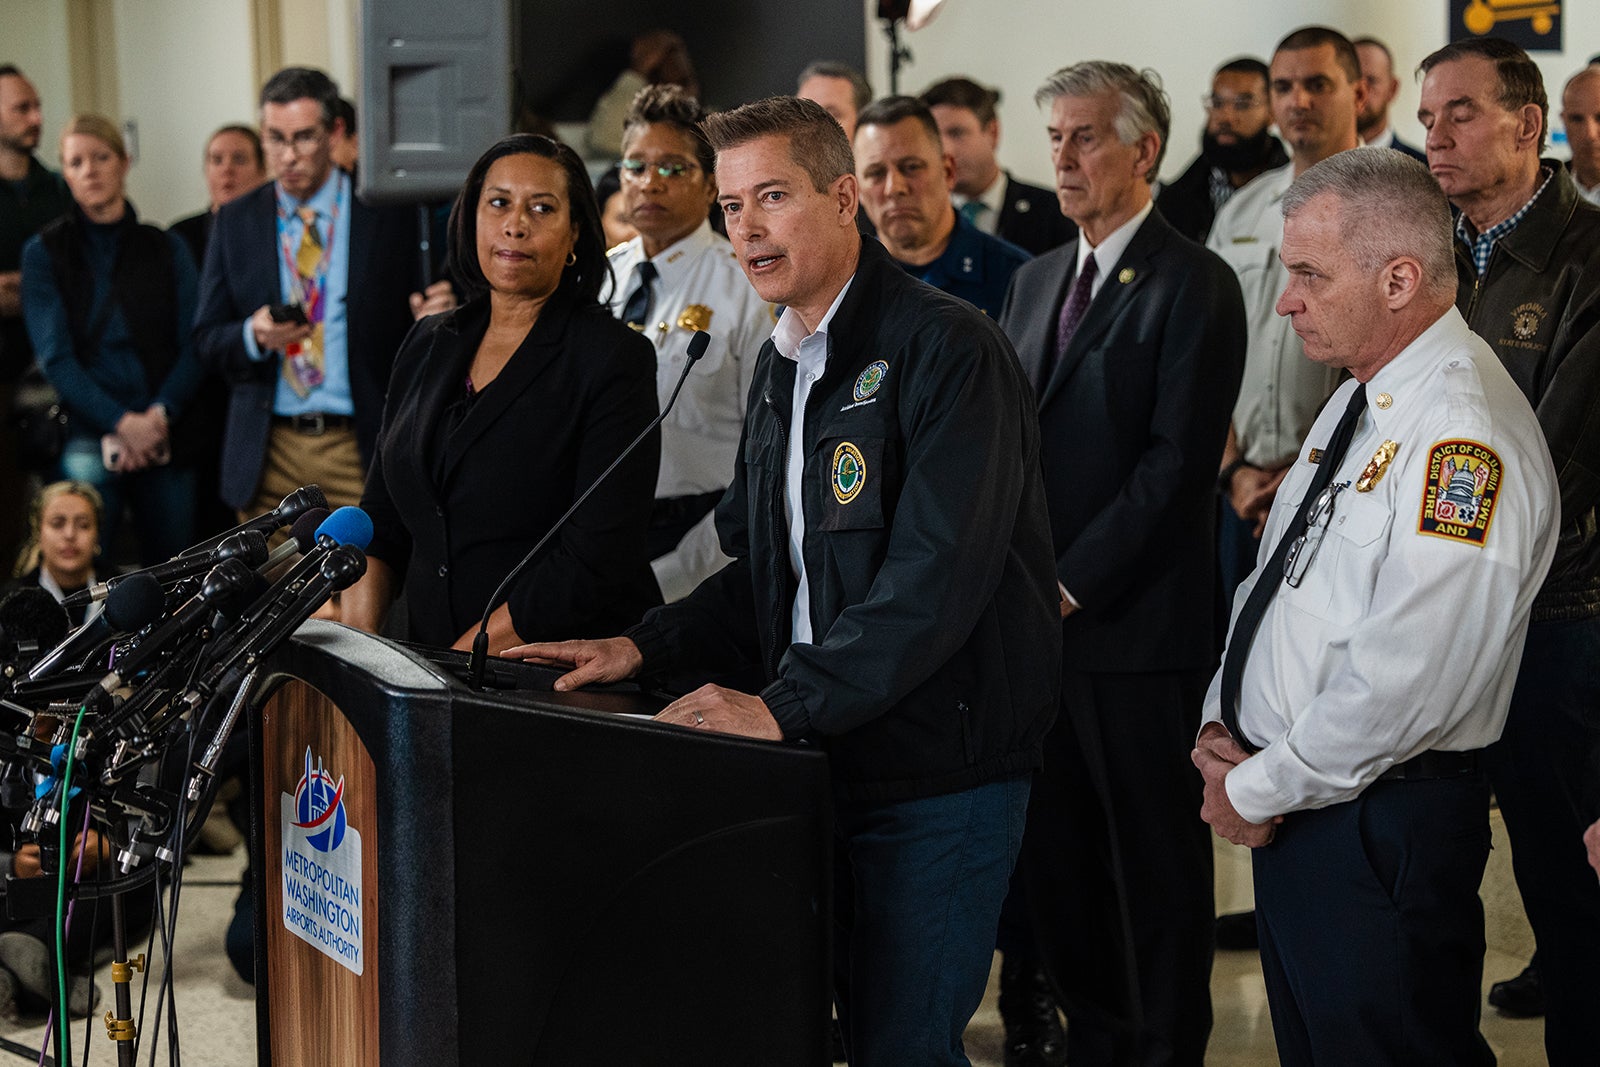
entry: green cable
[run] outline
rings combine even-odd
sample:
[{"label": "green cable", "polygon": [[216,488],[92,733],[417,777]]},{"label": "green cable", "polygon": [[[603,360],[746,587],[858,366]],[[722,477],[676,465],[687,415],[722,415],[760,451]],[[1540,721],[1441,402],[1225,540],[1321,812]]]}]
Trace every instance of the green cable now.
[{"label": "green cable", "polygon": [[86,704],[80,706],[64,761],[61,792],[57,900],[56,898],[55,938],[58,1002],[56,1025],[58,1051],[57,1064],[71,1065],[69,1023],[67,1016],[66,941],[64,934],[65,920],[65,903],[68,861],[68,814],[70,803],[70,782],[76,748],[82,723],[88,710]]}]

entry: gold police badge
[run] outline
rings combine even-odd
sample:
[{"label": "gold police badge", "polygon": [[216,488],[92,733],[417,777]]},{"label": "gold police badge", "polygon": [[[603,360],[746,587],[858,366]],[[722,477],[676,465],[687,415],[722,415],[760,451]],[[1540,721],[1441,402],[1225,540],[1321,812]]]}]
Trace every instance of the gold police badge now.
[{"label": "gold police badge", "polygon": [[707,330],[713,315],[712,309],[704,305],[692,304],[685,307],[681,312],[677,320],[677,327],[692,332]]},{"label": "gold police badge", "polygon": [[1355,485],[1357,492],[1369,492],[1382,477],[1389,463],[1393,460],[1398,448],[1398,443],[1392,440],[1385,440],[1371,458],[1361,473]]}]

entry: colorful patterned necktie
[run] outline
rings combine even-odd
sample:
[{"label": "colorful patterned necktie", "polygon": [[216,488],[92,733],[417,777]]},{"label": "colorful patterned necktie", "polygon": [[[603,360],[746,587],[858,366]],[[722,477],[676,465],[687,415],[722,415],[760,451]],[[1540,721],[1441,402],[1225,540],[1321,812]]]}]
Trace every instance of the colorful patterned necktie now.
[{"label": "colorful patterned necktie", "polygon": [[295,261],[301,305],[314,331],[310,336],[297,344],[287,346],[283,363],[283,377],[299,397],[304,398],[324,381],[323,336],[325,269],[325,250],[322,237],[317,227],[317,211],[304,205],[296,212],[302,223],[302,233]]}]

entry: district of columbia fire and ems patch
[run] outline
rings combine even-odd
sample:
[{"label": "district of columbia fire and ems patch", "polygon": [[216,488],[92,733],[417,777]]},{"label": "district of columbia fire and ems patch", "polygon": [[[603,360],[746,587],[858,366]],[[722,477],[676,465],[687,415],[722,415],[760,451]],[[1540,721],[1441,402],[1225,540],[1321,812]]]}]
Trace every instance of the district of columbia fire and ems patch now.
[{"label": "district of columbia fire and ems patch", "polygon": [[1502,462],[1496,452],[1481,443],[1460,439],[1437,442],[1429,451],[1426,482],[1420,512],[1419,533],[1480,546],[1485,543],[1493,517],[1503,473]]}]

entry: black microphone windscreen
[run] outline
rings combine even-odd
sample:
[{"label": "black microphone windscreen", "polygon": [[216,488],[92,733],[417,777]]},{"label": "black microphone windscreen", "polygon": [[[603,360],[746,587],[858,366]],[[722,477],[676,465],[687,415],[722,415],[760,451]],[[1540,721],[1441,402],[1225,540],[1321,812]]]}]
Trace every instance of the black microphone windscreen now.
[{"label": "black microphone windscreen", "polygon": [[161,616],[165,608],[165,595],[159,582],[149,574],[137,572],[130,575],[112,588],[105,603],[104,614],[106,622],[117,632],[131,632],[141,629]]},{"label": "black microphone windscreen", "polygon": [[330,514],[329,509],[318,507],[305,512],[296,519],[291,529],[290,534],[302,554],[310,551],[316,545],[316,534],[318,529]]},{"label": "black microphone windscreen", "polygon": [[710,334],[703,330],[695,332],[688,344],[686,352],[689,361],[695,361],[702,357],[710,343]]},{"label": "black microphone windscreen", "polygon": [[6,644],[17,645],[33,642],[36,648],[48,650],[64,640],[70,628],[70,620],[65,610],[49,592],[38,586],[25,586],[9,594],[0,603],[0,631]]},{"label": "black microphone windscreen", "polygon": [[279,518],[280,523],[286,523],[313,508],[326,508],[328,504],[325,494],[319,485],[313,484],[296,490],[284,498],[275,512]]}]

